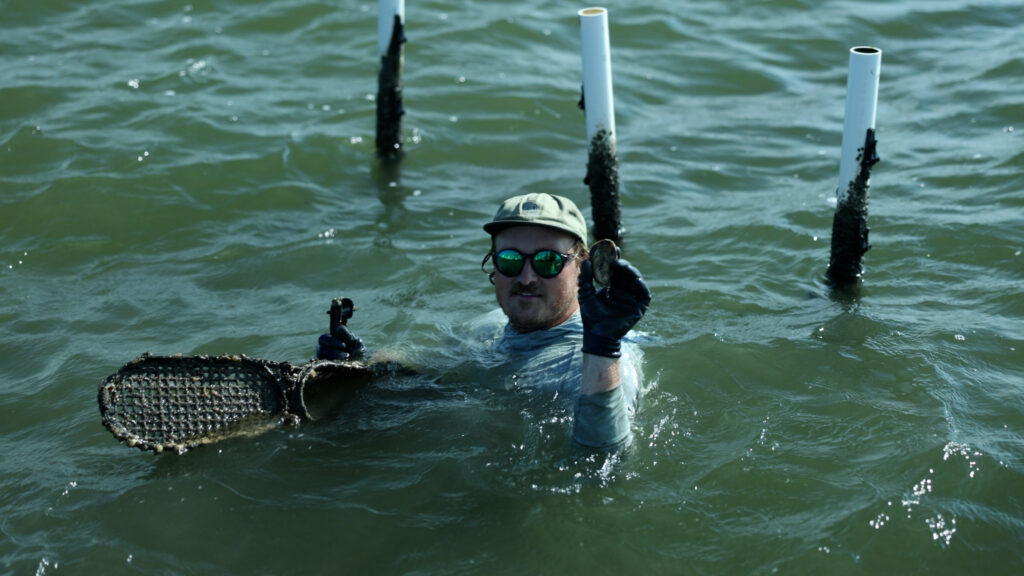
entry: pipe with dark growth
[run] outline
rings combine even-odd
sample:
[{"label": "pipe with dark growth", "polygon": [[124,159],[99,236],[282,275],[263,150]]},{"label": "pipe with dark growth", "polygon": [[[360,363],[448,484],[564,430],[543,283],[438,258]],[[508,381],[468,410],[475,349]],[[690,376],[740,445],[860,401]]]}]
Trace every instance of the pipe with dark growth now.
[{"label": "pipe with dark growth", "polygon": [[378,83],[376,125],[376,145],[379,158],[398,159],[401,155],[401,119],[404,114],[402,99],[403,44],[406,40],[404,33],[404,0],[380,0],[378,16],[378,54],[380,61]]},{"label": "pipe with dark growth", "polygon": [[832,284],[838,286],[855,284],[863,277],[862,257],[869,249],[867,218],[868,193],[871,167],[879,161],[876,151],[875,127],[881,55],[881,49],[861,46],[850,49],[849,70],[839,180],[836,192],[837,204],[833,222],[830,260],[827,276]]},{"label": "pipe with dark growth", "polygon": [[615,124],[613,98],[607,9],[595,7],[579,10],[581,37],[583,78],[583,93],[581,104],[586,116],[588,147],[587,174],[584,181],[590,188],[595,240],[609,239],[620,245],[622,232],[618,168],[615,139]]}]

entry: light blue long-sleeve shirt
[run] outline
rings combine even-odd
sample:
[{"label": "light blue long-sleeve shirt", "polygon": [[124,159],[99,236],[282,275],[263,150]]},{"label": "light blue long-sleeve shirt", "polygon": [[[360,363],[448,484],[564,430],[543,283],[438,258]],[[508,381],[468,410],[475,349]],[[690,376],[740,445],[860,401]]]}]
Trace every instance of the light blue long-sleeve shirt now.
[{"label": "light blue long-sleeve shirt", "polygon": [[476,321],[470,330],[477,336],[491,342],[491,348],[514,372],[517,386],[534,389],[573,402],[574,412],[572,439],[585,447],[612,448],[626,443],[631,436],[631,420],[639,405],[642,353],[633,343],[624,340],[619,364],[621,380],[620,386],[610,391],[594,394],[580,394],[582,379],[582,320],[579,312],[561,324],[551,328],[524,333],[517,332],[510,327],[502,312],[498,310]]}]

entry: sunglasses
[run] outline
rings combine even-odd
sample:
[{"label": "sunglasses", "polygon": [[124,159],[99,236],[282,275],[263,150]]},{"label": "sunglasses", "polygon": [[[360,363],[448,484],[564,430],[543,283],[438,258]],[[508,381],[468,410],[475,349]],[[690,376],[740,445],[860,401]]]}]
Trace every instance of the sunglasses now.
[{"label": "sunglasses", "polygon": [[547,279],[553,278],[561,272],[567,261],[572,260],[576,256],[569,254],[562,253],[552,250],[542,250],[532,254],[525,254],[513,249],[504,249],[493,255],[495,269],[503,275],[509,277],[517,277],[522,271],[525,263],[528,259],[536,274],[542,278]]}]

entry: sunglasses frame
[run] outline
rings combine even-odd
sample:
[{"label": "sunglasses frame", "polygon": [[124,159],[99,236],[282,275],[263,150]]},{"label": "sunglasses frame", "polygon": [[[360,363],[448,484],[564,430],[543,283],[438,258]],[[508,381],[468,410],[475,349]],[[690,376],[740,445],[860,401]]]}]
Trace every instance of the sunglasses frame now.
[{"label": "sunglasses frame", "polygon": [[[527,254],[511,248],[507,248],[496,252],[492,250],[487,254],[481,264],[481,269],[485,265],[488,259],[492,260],[494,270],[490,274],[492,284],[494,272],[497,272],[506,277],[513,278],[521,274],[523,269],[528,261],[536,274],[541,278],[550,279],[557,277],[564,269],[566,264],[577,257],[574,253],[565,253],[551,249],[546,249],[540,250],[531,254]],[[500,269],[497,264],[498,256],[503,252],[512,252],[519,255],[522,259],[522,267],[514,274],[508,274]],[[561,264],[557,271],[551,275],[546,275],[537,269],[536,257],[544,253],[551,253],[557,255],[562,259]]]}]

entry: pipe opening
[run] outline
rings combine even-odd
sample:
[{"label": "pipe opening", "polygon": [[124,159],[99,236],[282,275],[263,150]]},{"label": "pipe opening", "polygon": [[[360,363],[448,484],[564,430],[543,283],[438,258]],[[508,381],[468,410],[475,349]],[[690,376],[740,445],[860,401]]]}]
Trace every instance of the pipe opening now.
[{"label": "pipe opening", "polygon": [[579,16],[594,16],[601,15],[607,12],[606,8],[598,7],[593,7],[591,8],[586,8],[579,11]]},{"label": "pipe opening", "polygon": [[880,50],[874,47],[861,46],[863,47],[856,47],[852,49],[852,52],[860,54],[876,54],[880,52]]}]

